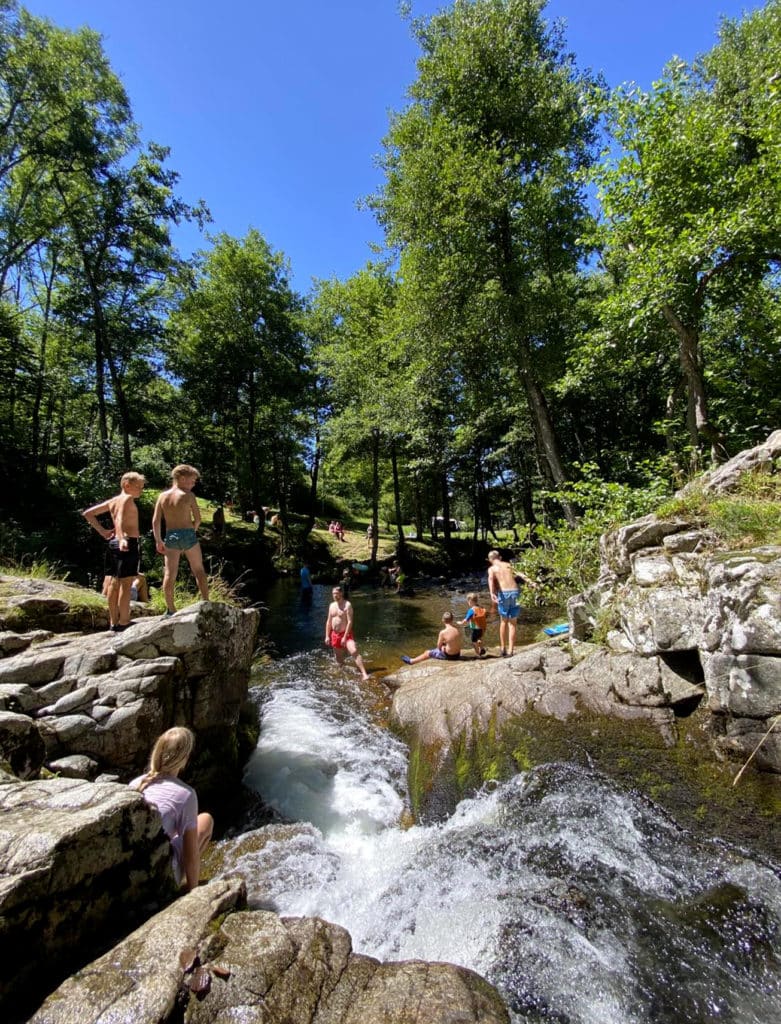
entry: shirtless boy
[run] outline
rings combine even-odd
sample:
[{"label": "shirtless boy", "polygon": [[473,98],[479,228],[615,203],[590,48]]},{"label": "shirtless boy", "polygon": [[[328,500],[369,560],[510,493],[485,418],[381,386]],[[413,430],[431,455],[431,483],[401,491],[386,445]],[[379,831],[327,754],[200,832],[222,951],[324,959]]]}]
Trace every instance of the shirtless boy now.
[{"label": "shirtless boy", "polygon": [[346,651],[353,657],[356,665],[360,669],[362,680],[370,679],[353,637],[353,608],[350,602],[346,600],[341,586],[335,586],[332,591],[333,600],[329,607],[325,628],[325,641],[333,650],[338,664],[343,665]]},{"label": "shirtless boy", "polygon": [[499,628],[501,656],[513,656],[516,633],[516,621],[520,613],[520,608],[518,604],[519,592],[516,576],[536,590],[536,583],[521,573],[516,573],[511,564],[502,560],[499,551],[493,550],[488,553],[487,559],[490,564],[488,571],[488,583],[492,601],[497,605],[500,618]]},{"label": "shirtless boy", "polygon": [[[119,494],[81,512],[89,523],[109,544],[109,552],[111,563],[110,582],[105,591],[108,602],[110,629],[115,632],[124,631],[130,624],[131,585],[137,575],[139,567],[139,516],[135,501],[144,489],[145,479],[142,475],[134,472],[127,472],[121,477]],[[106,529],[96,517],[109,512],[113,524],[111,529]]]},{"label": "shirtless boy", "polygon": [[[203,601],[209,601],[208,584],[201,551],[196,532],[201,522],[200,512],[192,490],[200,476],[198,470],[191,466],[183,464],[175,466],[171,473],[173,486],[158,496],[153,515],[153,530],[157,551],[164,556],[164,568],[163,589],[168,615],[175,614],[174,589],[181,554],[185,553]],[[164,519],[166,534],[162,539],[162,523]]]},{"label": "shirtless boy", "polygon": [[416,664],[428,659],[443,660],[459,660],[461,655],[461,633],[453,623],[454,617],[452,613],[448,611],[442,615],[443,629],[438,633],[437,648],[425,651],[413,659],[406,655],[401,656],[402,661],[407,664]]}]

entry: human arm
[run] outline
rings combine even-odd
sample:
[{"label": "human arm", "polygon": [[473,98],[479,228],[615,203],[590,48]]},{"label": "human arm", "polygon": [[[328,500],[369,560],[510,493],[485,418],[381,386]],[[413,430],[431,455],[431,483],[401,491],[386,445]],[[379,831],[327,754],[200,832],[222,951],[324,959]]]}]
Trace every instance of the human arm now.
[{"label": "human arm", "polygon": [[157,552],[163,554],[165,551],[165,546],[162,540],[161,534],[163,513],[163,495],[161,494],[158,498],[155,504],[152,521],[152,526],[155,542]]},{"label": "human arm", "polygon": [[201,513],[195,496],[191,494],[190,496],[191,504],[191,513],[193,528],[197,531],[201,523]]},{"label": "human arm", "polygon": [[331,625],[333,614],[333,603],[329,608],[326,621],[325,630],[325,642],[328,643],[330,638],[331,632]]},{"label": "human arm", "polygon": [[496,592],[496,575],[493,571],[493,569],[488,569],[488,586],[491,599],[494,604],[498,604],[498,596]]},{"label": "human arm", "polygon": [[111,507],[111,501],[107,500],[82,511],[82,515],[86,519],[90,526],[98,532],[103,539],[108,540],[114,536],[115,530],[108,530],[98,521],[97,516],[110,511]]},{"label": "human arm", "polygon": [[197,828],[189,828],[182,836],[182,862],[188,891],[192,890],[198,886],[200,875],[200,853]]}]

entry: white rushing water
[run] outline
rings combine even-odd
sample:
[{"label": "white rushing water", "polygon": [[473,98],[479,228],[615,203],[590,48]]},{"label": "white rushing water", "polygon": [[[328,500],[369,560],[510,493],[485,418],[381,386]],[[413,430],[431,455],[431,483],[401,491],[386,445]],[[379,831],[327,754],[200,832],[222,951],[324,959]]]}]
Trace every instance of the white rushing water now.
[{"label": "white rushing water", "polygon": [[475,969],[501,988],[516,1021],[588,1024],[701,1024],[711,1021],[764,1024],[781,1020],[781,883],[776,869],[723,844],[696,841],[643,798],[621,791],[602,775],[570,764],[542,766],[461,803],[447,823],[398,828],[405,806],[406,749],[385,729],[371,722],[371,697],[357,685],[357,676],[339,672],[318,652],[284,659],[273,668],[259,745],[247,767],[245,781],[288,821],[307,823],[294,830],[266,830],[272,838],[262,849],[243,853],[240,839],[226,861],[246,877],[251,903],[272,904],[283,914],[319,916],[348,928],[356,951],[387,959],[445,960]]}]

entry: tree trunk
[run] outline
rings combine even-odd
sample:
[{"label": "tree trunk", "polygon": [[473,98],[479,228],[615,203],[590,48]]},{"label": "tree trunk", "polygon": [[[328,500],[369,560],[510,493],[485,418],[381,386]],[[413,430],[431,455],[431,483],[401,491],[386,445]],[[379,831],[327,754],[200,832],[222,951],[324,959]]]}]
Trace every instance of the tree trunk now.
[{"label": "tree trunk", "polygon": [[451,540],[450,519],[450,500],[448,486],[448,481],[446,473],[441,474],[442,503],[443,507],[443,532],[446,545],[449,545]]},{"label": "tree trunk", "polygon": [[379,508],[379,456],[380,436],[378,428],[372,428],[371,452],[372,456],[372,515],[373,531],[370,562],[372,567],[376,566],[378,542]]},{"label": "tree trunk", "polygon": [[703,441],[710,446],[711,460],[714,465],[724,462],[728,457],[721,434],[709,418],[704,378],[700,363],[698,328],[685,325],[669,305],[663,304],[662,311],[665,319],[675,332],[679,342],[679,357],[696,427],[698,441]]},{"label": "tree trunk", "polygon": [[416,539],[423,540],[424,522],[424,518],[420,488],[419,476],[416,472],[413,476],[413,490],[414,518],[416,534]]},{"label": "tree trunk", "polygon": [[302,538],[302,542],[306,541],[314,527],[316,519],[316,508],[319,471],[321,455],[319,429],[315,433],[315,446],[310,477],[309,504],[309,514],[305,524]]},{"label": "tree trunk", "polygon": [[404,556],[405,542],[401,512],[401,507],[400,490],[397,459],[396,442],[394,437],[391,442],[391,460],[394,495],[394,503],[396,519],[398,540],[397,553],[400,558]]}]

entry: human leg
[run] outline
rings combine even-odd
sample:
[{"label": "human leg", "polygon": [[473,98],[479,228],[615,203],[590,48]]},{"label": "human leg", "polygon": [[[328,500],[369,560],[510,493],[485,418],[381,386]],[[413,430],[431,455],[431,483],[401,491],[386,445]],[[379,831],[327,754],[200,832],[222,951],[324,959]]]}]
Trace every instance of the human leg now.
[{"label": "human leg", "polygon": [[172,614],[176,611],[174,596],[174,587],[178,572],[180,553],[178,550],[166,548],[164,555],[164,574],[162,587],[168,612]]},{"label": "human leg", "polygon": [[118,619],[117,624],[124,627],[130,623],[130,611],[131,589],[133,578],[129,576],[118,579],[118,605],[117,609],[118,615]]},{"label": "human leg", "polygon": [[198,543],[185,551],[190,567],[197,584],[201,598],[205,601],[209,601],[208,581],[203,562],[200,544]]},{"label": "human leg", "polygon": [[444,660],[444,656],[438,649],[428,650],[413,658],[409,658],[403,655],[402,660],[408,664],[416,664],[432,658],[436,658]]},{"label": "human leg", "polygon": [[358,651],[357,646],[353,638],[349,638],[346,642],[347,649],[353,658],[364,680],[368,679],[369,675],[366,670],[361,656]]},{"label": "human leg", "polygon": [[504,616],[500,616],[499,629],[500,648],[503,656],[506,651],[506,647],[507,625],[508,621]]},{"label": "human leg", "polygon": [[213,818],[210,813],[200,812],[197,818],[197,827],[198,847],[201,854],[204,852],[212,836],[214,824]]},{"label": "human leg", "polygon": [[516,632],[516,618],[507,619],[508,637],[508,655],[512,655],[514,651]]},{"label": "human leg", "polygon": [[108,606],[109,620],[109,625],[112,628],[119,623],[119,581],[117,577],[111,576],[106,592]]}]

